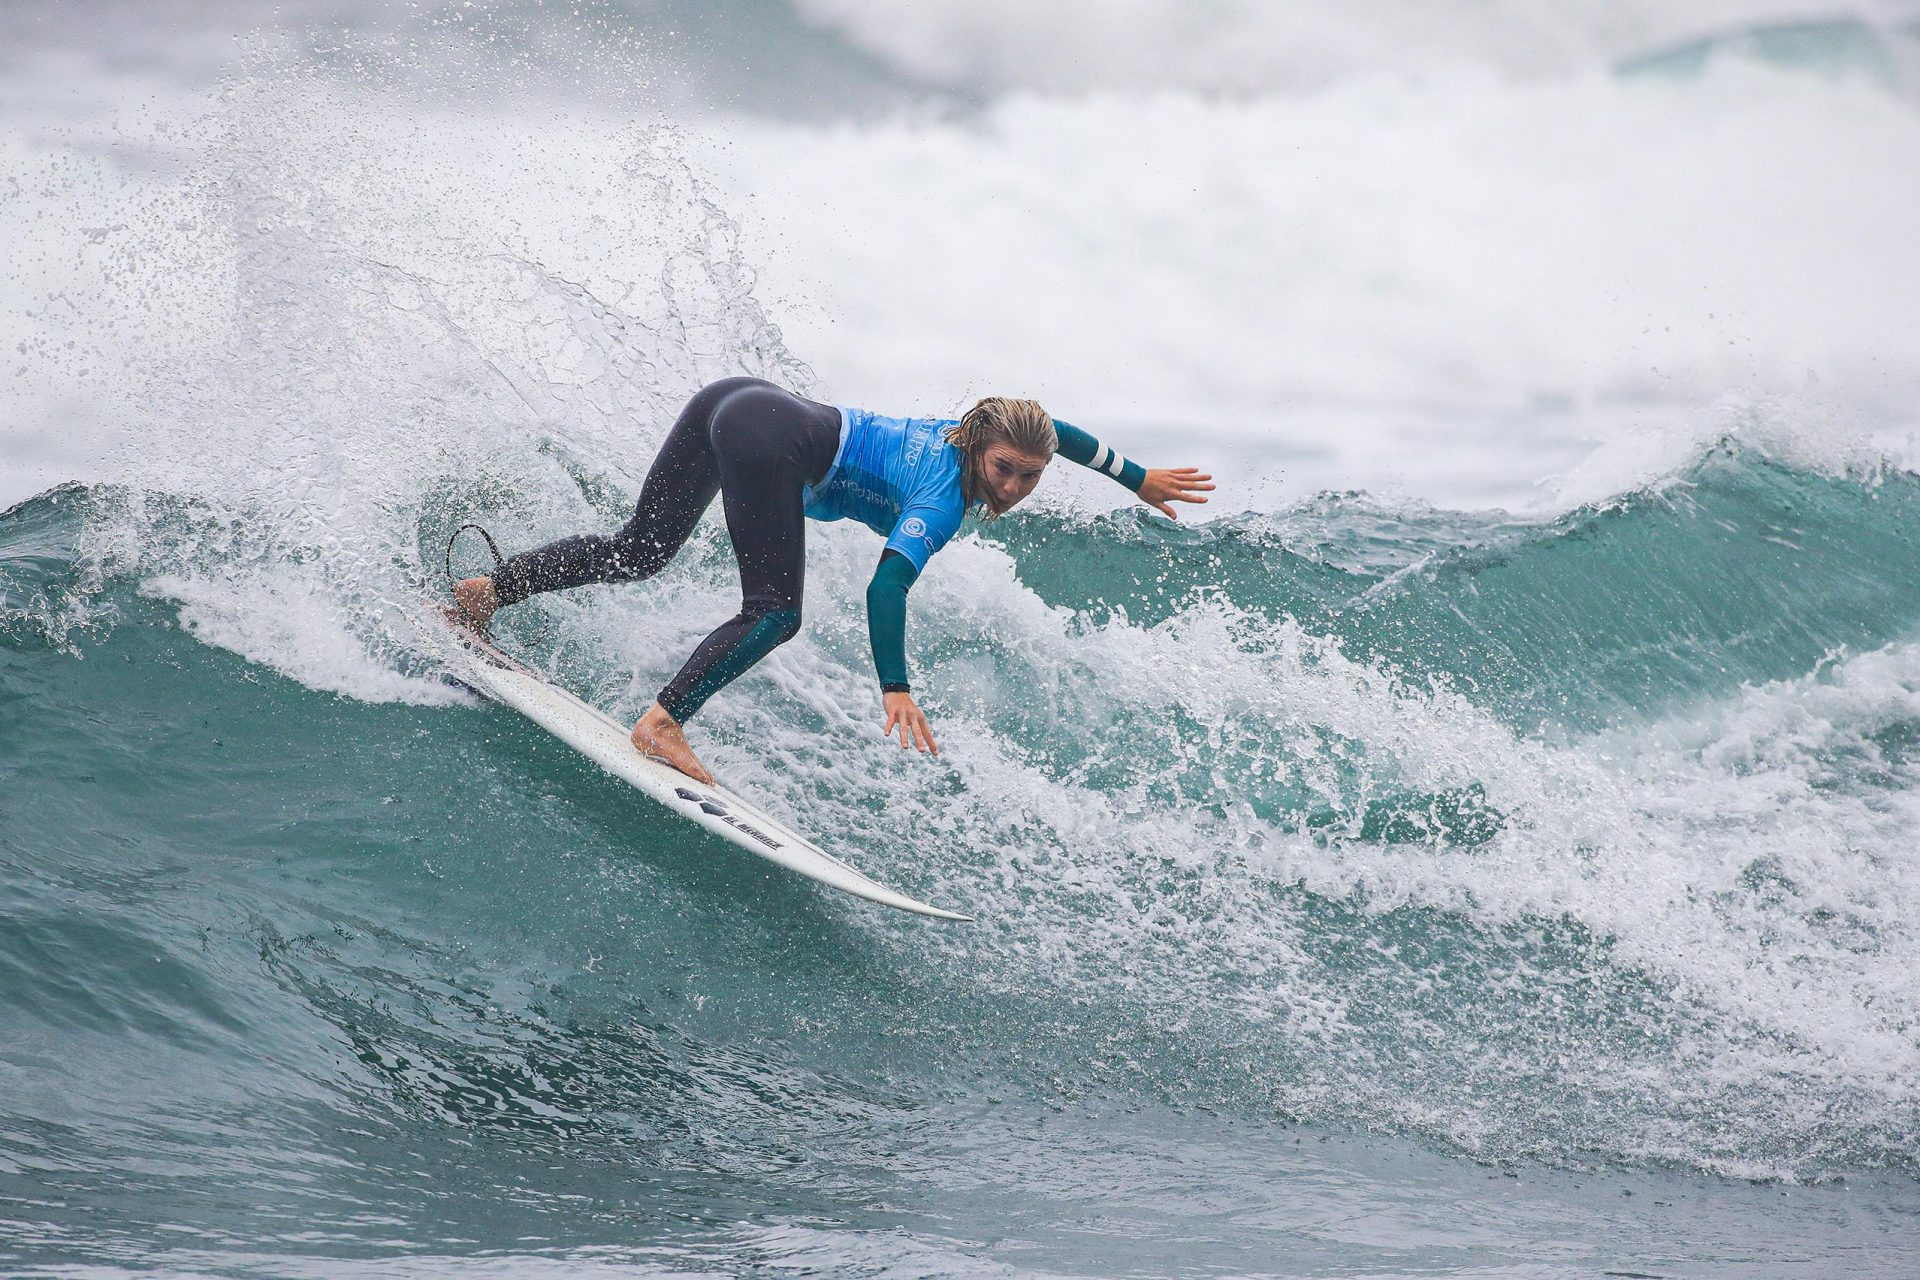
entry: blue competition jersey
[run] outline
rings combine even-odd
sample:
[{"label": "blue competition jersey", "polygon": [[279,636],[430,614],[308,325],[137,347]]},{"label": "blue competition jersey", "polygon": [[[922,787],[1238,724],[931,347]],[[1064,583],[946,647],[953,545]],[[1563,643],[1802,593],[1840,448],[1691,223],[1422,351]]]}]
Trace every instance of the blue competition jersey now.
[{"label": "blue competition jersey", "polygon": [[819,484],[805,489],[805,515],[820,521],[854,518],[887,538],[886,546],[908,558],[918,572],[956,532],[966,511],[961,489],[962,459],[945,435],[953,420],[894,418],[843,406],[841,439],[834,463]]}]

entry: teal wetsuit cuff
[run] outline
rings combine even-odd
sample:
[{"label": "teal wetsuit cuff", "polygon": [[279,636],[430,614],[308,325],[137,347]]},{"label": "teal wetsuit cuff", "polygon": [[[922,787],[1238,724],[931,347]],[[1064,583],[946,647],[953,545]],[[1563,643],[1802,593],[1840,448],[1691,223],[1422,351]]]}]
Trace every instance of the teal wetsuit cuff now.
[{"label": "teal wetsuit cuff", "polygon": [[1087,432],[1063,420],[1055,419],[1054,424],[1058,441],[1058,454],[1073,462],[1101,472],[1116,480],[1137,494],[1147,475],[1145,468],[1120,454]]},{"label": "teal wetsuit cuff", "polygon": [[920,572],[906,556],[889,548],[882,556],[868,587],[867,600],[869,638],[876,670],[884,693],[909,691],[905,644],[906,595]]}]

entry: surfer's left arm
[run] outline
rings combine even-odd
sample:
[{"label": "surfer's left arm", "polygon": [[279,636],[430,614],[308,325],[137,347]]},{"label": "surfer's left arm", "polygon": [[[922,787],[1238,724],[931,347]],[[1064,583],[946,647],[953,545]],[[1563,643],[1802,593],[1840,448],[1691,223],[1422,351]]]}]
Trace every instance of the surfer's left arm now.
[{"label": "surfer's left arm", "polygon": [[886,717],[883,732],[891,737],[897,728],[902,748],[912,747],[938,755],[938,749],[926,717],[911,695],[905,651],[905,623],[907,594],[920,572],[913,560],[890,546],[882,555],[867,589],[867,607],[870,645],[881,686]]},{"label": "surfer's left arm", "polygon": [[1125,457],[1084,430],[1062,420],[1054,419],[1059,456],[1108,475],[1133,492],[1143,501],[1174,520],[1178,518],[1169,503],[1173,501],[1202,504],[1209,500],[1203,494],[1214,489],[1211,475],[1190,467],[1151,470]]}]

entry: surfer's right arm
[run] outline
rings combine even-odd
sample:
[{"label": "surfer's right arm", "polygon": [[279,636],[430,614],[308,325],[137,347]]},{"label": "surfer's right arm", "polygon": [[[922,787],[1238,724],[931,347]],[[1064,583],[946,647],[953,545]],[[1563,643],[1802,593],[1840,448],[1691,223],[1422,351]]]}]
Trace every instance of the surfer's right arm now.
[{"label": "surfer's right arm", "polygon": [[905,651],[906,597],[920,570],[908,556],[890,546],[882,555],[866,592],[870,644],[882,691],[886,717],[883,732],[891,737],[898,730],[902,748],[912,747],[938,755],[938,749],[925,716],[913,699],[909,683]]}]

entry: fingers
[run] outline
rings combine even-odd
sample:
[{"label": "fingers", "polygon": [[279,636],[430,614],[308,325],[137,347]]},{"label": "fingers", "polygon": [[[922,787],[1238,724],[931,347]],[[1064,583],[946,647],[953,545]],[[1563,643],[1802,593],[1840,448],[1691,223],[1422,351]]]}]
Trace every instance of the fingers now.
[{"label": "fingers", "polygon": [[910,745],[911,725],[910,713],[905,710],[889,711],[884,733],[891,738],[897,728],[902,749],[908,749]]},{"label": "fingers", "polygon": [[915,749],[935,755],[939,755],[939,749],[924,714],[917,706],[910,704],[901,708],[888,711],[883,734],[891,738],[897,729],[902,750]]},{"label": "fingers", "polygon": [[1173,501],[1205,505],[1210,499],[1202,495],[1215,489],[1211,474],[1192,467],[1180,467],[1149,471],[1147,483],[1139,491],[1140,498],[1172,519],[1178,519],[1166,504]]},{"label": "fingers", "polygon": [[1204,503],[1208,500],[1203,496],[1194,495],[1213,491],[1216,487],[1210,474],[1201,473],[1192,468],[1183,468],[1175,481],[1176,492],[1172,495],[1179,500],[1194,503]]},{"label": "fingers", "polygon": [[902,717],[901,732],[903,750],[911,746],[915,749],[925,752],[931,750],[937,755],[937,748],[933,747],[932,735],[924,714],[916,708]]}]

